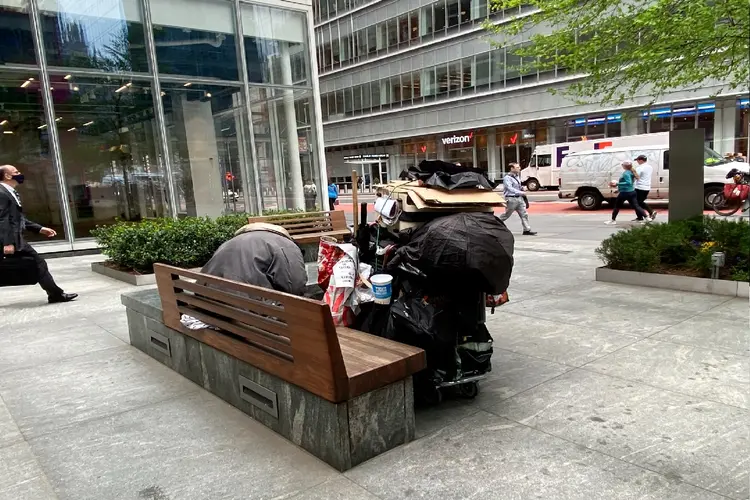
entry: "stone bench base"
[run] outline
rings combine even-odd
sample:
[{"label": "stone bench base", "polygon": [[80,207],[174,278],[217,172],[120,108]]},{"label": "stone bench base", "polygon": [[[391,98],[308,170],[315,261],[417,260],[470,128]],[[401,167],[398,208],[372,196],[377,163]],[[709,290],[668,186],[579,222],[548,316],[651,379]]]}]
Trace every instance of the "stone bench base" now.
[{"label": "stone bench base", "polygon": [[135,347],[204,388],[337,469],[344,471],[384,452],[414,439],[413,391],[411,377],[342,403],[333,403],[243,362],[227,354],[163,325],[159,298],[156,289],[123,294],[122,302],[126,307],[131,345]]}]

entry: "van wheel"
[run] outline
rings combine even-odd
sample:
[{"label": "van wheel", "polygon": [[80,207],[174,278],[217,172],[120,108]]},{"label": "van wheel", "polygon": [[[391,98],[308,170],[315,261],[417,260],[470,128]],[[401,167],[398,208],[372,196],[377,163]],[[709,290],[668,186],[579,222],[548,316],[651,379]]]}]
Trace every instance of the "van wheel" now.
[{"label": "van wheel", "polygon": [[714,206],[714,202],[717,195],[723,194],[723,188],[715,186],[710,186],[705,188],[704,189],[704,208],[707,210],[712,210]]},{"label": "van wheel", "polygon": [[603,200],[601,194],[596,191],[586,191],[579,194],[578,199],[578,206],[583,210],[596,210],[600,208]]},{"label": "van wheel", "polygon": [[526,186],[528,190],[529,191],[538,191],[540,188],[540,184],[538,180],[534,178],[527,179]]}]

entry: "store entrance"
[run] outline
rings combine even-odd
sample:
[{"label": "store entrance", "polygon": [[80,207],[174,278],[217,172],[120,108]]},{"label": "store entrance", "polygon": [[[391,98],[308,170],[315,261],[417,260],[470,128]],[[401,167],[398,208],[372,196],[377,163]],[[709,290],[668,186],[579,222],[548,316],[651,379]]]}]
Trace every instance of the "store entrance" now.
[{"label": "store entrance", "polygon": [[[387,160],[376,160],[372,161],[358,160],[348,160],[344,163],[353,165],[352,169],[357,171],[360,180],[357,187],[360,193],[371,193],[375,191],[375,186],[379,184],[384,184],[389,182],[388,167]],[[356,187],[352,185],[352,190]]]}]

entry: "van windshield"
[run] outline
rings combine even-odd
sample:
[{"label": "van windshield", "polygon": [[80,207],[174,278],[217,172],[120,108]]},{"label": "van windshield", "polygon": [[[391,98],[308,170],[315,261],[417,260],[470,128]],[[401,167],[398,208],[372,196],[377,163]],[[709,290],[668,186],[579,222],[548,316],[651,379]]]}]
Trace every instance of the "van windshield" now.
[{"label": "van windshield", "polygon": [[728,162],[719,153],[708,147],[704,145],[704,166],[713,166],[722,164],[726,164]]}]

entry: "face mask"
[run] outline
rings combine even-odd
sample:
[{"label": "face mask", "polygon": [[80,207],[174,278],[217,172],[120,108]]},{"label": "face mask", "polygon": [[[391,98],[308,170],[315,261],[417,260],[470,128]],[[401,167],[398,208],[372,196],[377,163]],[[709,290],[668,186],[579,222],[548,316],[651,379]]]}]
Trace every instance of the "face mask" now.
[{"label": "face mask", "polygon": [[19,184],[23,184],[25,178],[23,174],[17,174],[12,176],[12,180],[13,180]]}]

